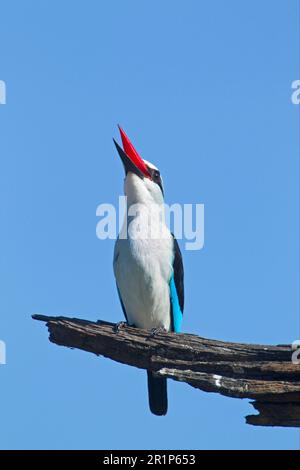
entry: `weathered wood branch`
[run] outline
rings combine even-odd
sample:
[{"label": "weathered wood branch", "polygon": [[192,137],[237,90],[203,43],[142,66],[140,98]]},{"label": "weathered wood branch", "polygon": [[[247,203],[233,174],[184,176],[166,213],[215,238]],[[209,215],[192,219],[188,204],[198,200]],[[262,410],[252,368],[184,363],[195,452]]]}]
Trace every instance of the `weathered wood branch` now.
[{"label": "weathered wood branch", "polygon": [[126,326],[115,332],[115,324],[102,321],[96,323],[80,319],[34,315],[34,319],[46,322],[50,335],[49,340],[58,345],[79,349],[109,358],[118,362],[136,367],[155,371],[158,375],[185,382],[194,387],[207,392],[215,392],[229,397],[254,399],[253,406],[260,414],[246,417],[247,423],[254,425],[300,427],[300,366],[291,362],[292,350],[290,345],[281,345],[275,346],[235,343],[212,340],[189,334],[158,333],[154,336],[148,331]]}]

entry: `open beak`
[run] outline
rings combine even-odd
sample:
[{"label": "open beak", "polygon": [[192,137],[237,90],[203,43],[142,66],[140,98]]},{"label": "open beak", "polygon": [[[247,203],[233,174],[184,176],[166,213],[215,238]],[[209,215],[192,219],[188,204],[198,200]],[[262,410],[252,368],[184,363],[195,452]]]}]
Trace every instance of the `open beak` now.
[{"label": "open beak", "polygon": [[151,175],[146,165],[136,150],[123,130],[119,125],[118,125],[121,136],[123,146],[123,150],[113,138],[116,147],[125,169],[125,173],[131,172],[135,174],[141,178],[151,178]]}]

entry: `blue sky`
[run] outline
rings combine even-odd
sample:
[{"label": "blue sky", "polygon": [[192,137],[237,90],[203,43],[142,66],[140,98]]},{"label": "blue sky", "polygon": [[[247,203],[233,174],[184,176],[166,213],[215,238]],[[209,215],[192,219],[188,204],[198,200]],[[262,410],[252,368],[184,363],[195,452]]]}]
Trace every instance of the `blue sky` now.
[{"label": "blue sky", "polygon": [[295,0],[211,1],[141,0],[77,1],[1,0],[0,77],[7,84],[7,105],[0,105],[0,137],[1,257],[0,338],[7,344],[7,365],[0,366],[1,404],[0,448],[94,448],[291,449],[300,448],[299,430],[249,427],[242,418],[251,411],[249,403],[195,390],[184,384],[169,382],[169,414],[161,420],[148,412],[145,373],[83,352],[69,350],[49,344],[45,326],[30,319],[32,313],[76,316],[89,319],[122,320],[122,315],[115,288],[112,266],[113,241],[96,239],[96,207],[103,202],[116,203],[123,187],[123,172],[111,139],[117,136],[116,123],[121,123],[145,158],[157,164],[163,173],[167,203],[205,203],[205,246],[202,251],[183,251],[186,276],[186,305],[183,329],[206,337],[247,342],[290,343],[299,336],[299,108],[291,103],[291,82],[299,78],[299,3]]}]

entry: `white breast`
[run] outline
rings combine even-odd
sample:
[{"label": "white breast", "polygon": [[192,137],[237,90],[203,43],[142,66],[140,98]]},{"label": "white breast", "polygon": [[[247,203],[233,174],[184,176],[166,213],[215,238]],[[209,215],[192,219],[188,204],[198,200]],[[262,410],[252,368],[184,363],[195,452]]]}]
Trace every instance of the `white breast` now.
[{"label": "white breast", "polygon": [[139,228],[144,227],[149,219],[149,213],[146,220],[146,206],[144,206],[145,210],[141,210],[138,215],[129,221],[130,232],[136,235],[133,237],[129,235],[127,239],[118,239],[115,246],[114,265],[114,271],[118,287],[126,312],[129,323],[141,328],[149,329],[160,327],[170,330],[171,323],[170,318],[170,303],[169,282],[172,272],[173,238],[163,221],[161,224],[162,236],[156,239],[146,238],[139,236]]}]

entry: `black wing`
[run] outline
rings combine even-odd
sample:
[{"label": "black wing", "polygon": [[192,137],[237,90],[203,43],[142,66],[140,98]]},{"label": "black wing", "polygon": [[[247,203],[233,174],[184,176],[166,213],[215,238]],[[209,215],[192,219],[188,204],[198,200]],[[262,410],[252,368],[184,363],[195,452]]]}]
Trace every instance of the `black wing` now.
[{"label": "black wing", "polygon": [[[124,315],[127,323],[128,323],[128,320],[124,304],[122,300],[119,288],[117,283],[116,281],[116,285],[119,298],[123,312]],[[113,264],[114,270],[115,272],[115,266],[118,260],[119,254],[118,247],[117,243],[115,244],[114,253]],[[119,236],[118,239],[117,241],[119,241]]]},{"label": "black wing", "polygon": [[184,273],[183,262],[181,252],[177,241],[174,235],[175,234],[172,234],[174,241],[174,259],[173,263],[174,275],[174,279],[180,307],[182,313],[183,313],[184,307]]},{"label": "black wing", "polygon": [[116,283],[117,289],[117,290],[119,298],[123,312],[125,318],[127,323],[128,323],[128,320],[126,312],[125,307],[122,300],[119,289]]}]

